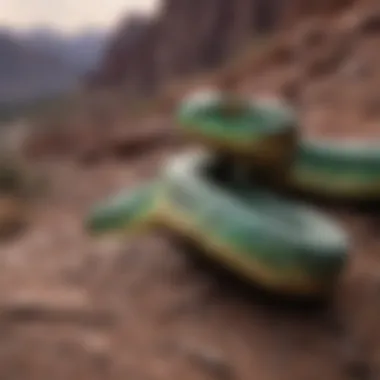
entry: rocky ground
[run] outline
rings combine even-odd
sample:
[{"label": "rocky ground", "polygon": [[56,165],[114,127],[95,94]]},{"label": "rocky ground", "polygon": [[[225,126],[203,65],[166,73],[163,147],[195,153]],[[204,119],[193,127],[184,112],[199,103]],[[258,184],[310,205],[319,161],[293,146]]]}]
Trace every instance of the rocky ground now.
[{"label": "rocky ground", "polygon": [[148,151],[123,163],[108,160],[91,168],[65,162],[50,163],[49,170],[53,186],[50,194],[36,205],[31,228],[14,240],[2,243],[0,259],[0,327],[2,342],[0,349],[0,379],[20,380],[71,379],[86,380],[107,379],[111,380],[132,379],[152,380],[181,378],[190,380],[205,379],[227,380],[234,379],[303,380],[380,379],[380,335],[378,325],[380,285],[380,242],[378,217],[353,211],[332,210],[352,235],[351,261],[333,300],[326,306],[317,308],[295,305],[268,299],[257,291],[239,283],[232,277],[200,265],[173,245],[170,239],[157,233],[141,238],[94,240],[83,231],[82,220],[89,206],[96,200],[119,189],[154,175],[162,160],[174,151],[166,148]]}]

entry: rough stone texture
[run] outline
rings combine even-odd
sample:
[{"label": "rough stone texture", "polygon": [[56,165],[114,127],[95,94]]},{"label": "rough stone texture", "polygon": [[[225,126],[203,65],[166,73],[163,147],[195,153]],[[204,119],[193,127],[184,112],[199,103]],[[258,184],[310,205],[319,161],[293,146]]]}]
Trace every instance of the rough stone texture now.
[{"label": "rough stone texture", "polygon": [[124,42],[129,39],[130,21],[126,22],[125,27],[121,26],[111,42],[110,47],[101,67],[93,77],[94,83],[101,85],[122,85],[132,93],[151,93],[169,80],[188,74],[217,67],[235,54],[239,53],[252,39],[287,28],[304,17],[333,14],[352,4],[354,0],[317,1],[289,0],[207,0],[165,0],[159,14],[149,22],[142,23],[139,36],[135,38],[132,44]]}]

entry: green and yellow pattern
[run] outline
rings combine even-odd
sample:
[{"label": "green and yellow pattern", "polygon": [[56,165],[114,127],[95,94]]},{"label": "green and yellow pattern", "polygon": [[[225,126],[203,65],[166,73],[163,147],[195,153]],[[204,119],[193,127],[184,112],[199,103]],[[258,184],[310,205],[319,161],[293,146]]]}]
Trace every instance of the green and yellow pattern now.
[{"label": "green and yellow pattern", "polygon": [[286,187],[316,195],[324,195],[354,199],[380,196],[380,155],[377,150],[366,146],[358,147],[333,145],[325,142],[299,140],[298,121],[292,109],[280,103],[266,100],[248,101],[239,108],[225,113],[223,99],[218,94],[212,93],[186,100],[178,110],[177,117],[181,129],[188,137],[216,152],[193,151],[175,156],[165,164],[157,179],[134,189],[131,193],[119,195],[100,204],[92,210],[85,224],[90,232],[100,234],[113,232],[134,233],[161,226],[195,242],[204,253],[242,276],[278,292],[302,295],[327,293],[337,281],[348,259],[349,238],[336,222],[308,205],[276,195],[268,188],[260,188],[250,177],[250,182],[233,179],[223,182],[213,177],[211,168],[219,161],[219,152],[233,158],[235,165],[247,163],[270,172]]}]

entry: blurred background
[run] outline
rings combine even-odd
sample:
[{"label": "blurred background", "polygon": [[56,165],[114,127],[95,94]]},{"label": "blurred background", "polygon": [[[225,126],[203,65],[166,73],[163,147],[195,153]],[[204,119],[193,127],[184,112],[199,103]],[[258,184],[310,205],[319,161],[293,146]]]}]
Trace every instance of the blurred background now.
[{"label": "blurred background", "polygon": [[198,270],[162,236],[152,236],[136,241],[94,240],[83,232],[82,221],[89,207],[100,198],[153,176],[165,158],[185,145],[176,134],[171,112],[186,92],[234,80],[236,90],[245,95],[261,94],[285,97],[299,112],[302,135],[312,138],[375,140],[380,137],[380,2],[368,0],[43,0],[0,0],[0,335],[0,380],[99,380],[218,379],[303,380],[378,379],[380,375],[379,291],[380,287],[379,224],[378,216],[361,216],[346,210],[331,209],[353,236],[354,257],[336,300],[328,310],[310,314],[268,307],[251,295],[245,296],[230,283]]}]

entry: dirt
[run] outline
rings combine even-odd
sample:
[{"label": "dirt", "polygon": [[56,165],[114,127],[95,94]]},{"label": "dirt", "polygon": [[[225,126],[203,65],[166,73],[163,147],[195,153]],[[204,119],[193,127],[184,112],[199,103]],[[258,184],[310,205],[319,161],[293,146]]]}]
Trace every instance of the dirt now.
[{"label": "dirt", "polygon": [[0,331],[2,338],[0,349],[0,379],[25,380],[76,379],[80,380],[163,379],[218,379],[304,380],[375,379],[380,378],[380,335],[378,327],[378,317],[380,310],[380,221],[379,216],[344,210],[330,210],[343,224],[352,236],[351,261],[332,300],[323,307],[300,306],[274,300],[224,274],[201,266],[163,234],[155,233],[143,237],[95,239],[87,235],[82,226],[83,217],[93,202],[126,186],[131,186],[154,175],[162,160],[174,151],[165,149],[152,151],[123,163],[109,160],[91,168],[62,162],[52,163],[50,169],[53,186],[52,192],[36,206],[33,226],[16,240],[2,243],[0,259]]}]

